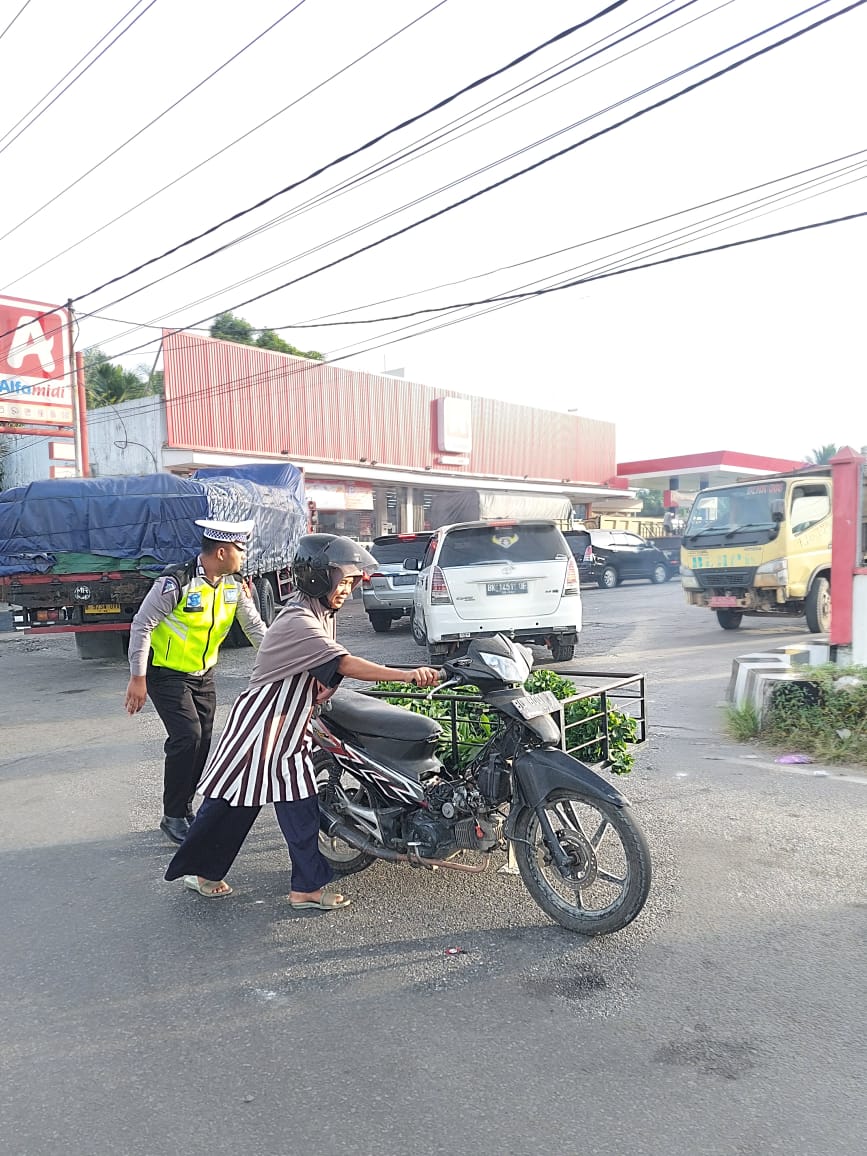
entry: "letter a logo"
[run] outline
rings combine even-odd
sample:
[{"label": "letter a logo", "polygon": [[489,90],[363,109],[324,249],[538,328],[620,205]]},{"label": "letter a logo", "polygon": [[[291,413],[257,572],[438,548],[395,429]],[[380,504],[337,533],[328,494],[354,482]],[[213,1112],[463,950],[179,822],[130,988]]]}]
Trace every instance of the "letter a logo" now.
[{"label": "letter a logo", "polygon": [[[36,317],[28,316],[21,316],[6,359],[10,368],[21,370],[25,373],[33,373],[34,367],[29,366],[25,369],[24,362],[34,358],[38,359],[42,372],[42,376],[49,377],[55,374],[57,369],[53,349],[53,340],[46,335]],[[51,318],[52,323],[56,326],[56,318]]]}]

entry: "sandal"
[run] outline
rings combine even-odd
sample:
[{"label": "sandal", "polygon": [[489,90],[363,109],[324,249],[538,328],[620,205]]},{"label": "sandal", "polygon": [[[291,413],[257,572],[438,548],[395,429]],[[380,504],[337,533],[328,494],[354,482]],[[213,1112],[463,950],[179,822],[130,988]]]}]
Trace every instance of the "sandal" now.
[{"label": "sandal", "polygon": [[305,909],[315,909],[328,911],[344,907],[350,905],[351,900],[339,893],[323,893],[319,900],[307,900],[299,902],[292,902],[290,899],[290,906],[294,909],[298,910]]},{"label": "sandal", "polygon": [[218,881],[206,880],[202,883],[196,875],[185,875],[183,879],[184,886],[195,891],[203,897],[212,898],[224,897],[232,894],[233,890],[224,880]]}]

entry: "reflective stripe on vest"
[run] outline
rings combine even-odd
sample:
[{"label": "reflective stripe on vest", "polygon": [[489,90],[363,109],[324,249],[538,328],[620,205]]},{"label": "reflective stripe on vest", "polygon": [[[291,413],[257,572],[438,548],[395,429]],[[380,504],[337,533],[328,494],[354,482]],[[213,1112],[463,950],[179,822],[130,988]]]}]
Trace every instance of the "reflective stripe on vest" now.
[{"label": "reflective stripe on vest", "polygon": [[153,630],[151,636],[152,662],[154,666],[163,667],[186,673],[208,670],[215,665],[220,647],[233,623],[241,587],[233,576],[226,576],[214,588],[206,579],[197,576],[184,586],[176,609]]}]

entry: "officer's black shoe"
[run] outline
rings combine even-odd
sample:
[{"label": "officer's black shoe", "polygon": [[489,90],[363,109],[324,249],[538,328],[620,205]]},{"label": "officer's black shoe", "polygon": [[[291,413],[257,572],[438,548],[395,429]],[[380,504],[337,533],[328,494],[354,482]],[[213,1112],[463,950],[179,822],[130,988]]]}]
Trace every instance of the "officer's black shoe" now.
[{"label": "officer's black shoe", "polygon": [[190,824],[187,818],[179,817],[173,817],[164,815],[159,825],[164,834],[172,841],[177,844],[183,843],[189,829]]}]

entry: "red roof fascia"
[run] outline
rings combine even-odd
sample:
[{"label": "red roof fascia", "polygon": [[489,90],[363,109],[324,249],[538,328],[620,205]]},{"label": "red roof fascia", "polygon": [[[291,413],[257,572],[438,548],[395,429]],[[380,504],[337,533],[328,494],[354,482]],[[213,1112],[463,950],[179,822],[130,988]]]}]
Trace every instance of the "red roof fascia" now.
[{"label": "red roof fascia", "polygon": [[767,470],[773,472],[786,472],[803,466],[805,462],[750,454],[733,451],[715,451],[701,454],[684,455],[624,463],[618,463],[617,469],[618,475],[627,477],[666,471],[673,474],[698,470],[718,468],[725,466]]}]

